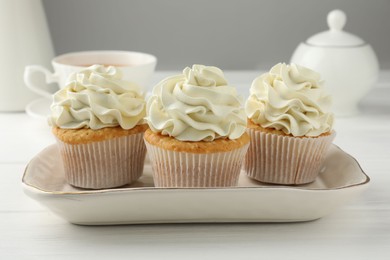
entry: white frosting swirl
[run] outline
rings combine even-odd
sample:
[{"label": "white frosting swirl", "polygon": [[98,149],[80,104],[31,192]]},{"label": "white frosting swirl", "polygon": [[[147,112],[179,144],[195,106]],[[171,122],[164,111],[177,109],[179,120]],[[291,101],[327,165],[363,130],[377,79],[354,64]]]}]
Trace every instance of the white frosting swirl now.
[{"label": "white frosting swirl", "polygon": [[246,117],[245,112],[242,106],[242,100],[237,94],[236,89],[228,84],[221,70],[215,67],[199,65],[193,65],[193,67],[184,69],[183,74],[166,78],[156,85],[153,90],[152,94],[147,103],[147,121],[151,129],[155,132],[159,132],[164,135],[168,135],[182,141],[211,141],[218,138],[228,137],[230,139],[237,139],[245,132],[246,126]]},{"label": "white frosting swirl", "polygon": [[52,114],[48,121],[50,125],[66,129],[90,128],[95,130],[107,127],[112,127],[119,126],[125,129],[130,129],[139,124],[144,123],[143,119],[146,114],[146,103],[139,86],[133,83],[122,80],[122,74],[120,70],[113,66],[93,65],[80,72],[70,75],[66,86],[54,94],[51,108]]},{"label": "white frosting swirl", "polygon": [[272,68],[269,72],[261,75],[254,80],[250,89],[250,95],[246,103],[245,109],[248,116],[253,122],[265,128],[273,128],[295,136],[317,136],[332,130],[333,122],[333,115],[329,110],[331,102],[331,97],[327,95],[322,87],[319,74],[307,68],[294,64],[288,65],[283,63],[279,63]]}]

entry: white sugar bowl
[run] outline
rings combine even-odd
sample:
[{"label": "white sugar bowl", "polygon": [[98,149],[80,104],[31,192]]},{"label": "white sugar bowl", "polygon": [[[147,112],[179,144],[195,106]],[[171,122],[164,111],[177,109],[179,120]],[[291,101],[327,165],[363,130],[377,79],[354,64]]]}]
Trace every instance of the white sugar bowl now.
[{"label": "white sugar bowl", "polygon": [[358,113],[358,103],[369,91],[377,81],[379,70],[379,65],[378,60],[372,47],[360,38],[343,30],[347,20],[344,12],[340,10],[333,10],[328,15],[327,19],[329,30],[317,34],[311,37],[305,42],[299,44],[291,59],[291,63],[295,63],[312,69],[320,73],[324,81],[325,86],[333,97],[333,110],[336,116],[351,116]]}]

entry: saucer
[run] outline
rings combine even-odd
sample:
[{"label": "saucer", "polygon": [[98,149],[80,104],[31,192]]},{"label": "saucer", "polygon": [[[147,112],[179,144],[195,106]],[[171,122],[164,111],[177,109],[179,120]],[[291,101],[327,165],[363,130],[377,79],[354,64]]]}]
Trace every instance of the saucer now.
[{"label": "saucer", "polygon": [[90,190],[73,187],[66,182],[60,153],[56,145],[51,145],[35,156],[27,166],[22,180],[24,192],[30,197],[41,203],[53,212],[71,223],[86,225],[103,225],[153,223],[249,222],[288,222],[307,221],[317,219],[327,215],[348,202],[367,188],[370,178],[364,173],[356,160],[333,144],[329,150],[321,171],[315,181],[306,185],[289,186],[265,184],[251,179],[241,172],[238,187],[220,188],[154,188],[152,171],[150,160],[146,160],[143,174],[135,183],[119,188],[96,190]]},{"label": "saucer", "polygon": [[25,110],[27,114],[34,118],[46,120],[50,114],[51,113],[50,108],[52,101],[51,99],[45,98],[40,98],[31,102],[26,106]]}]

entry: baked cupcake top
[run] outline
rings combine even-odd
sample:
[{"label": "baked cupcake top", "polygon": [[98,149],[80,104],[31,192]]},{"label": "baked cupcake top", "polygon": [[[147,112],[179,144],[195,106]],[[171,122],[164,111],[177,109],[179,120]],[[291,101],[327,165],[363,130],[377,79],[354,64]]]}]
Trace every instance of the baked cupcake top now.
[{"label": "baked cupcake top", "polygon": [[181,141],[210,141],[221,138],[238,139],[245,132],[246,126],[246,116],[242,105],[243,101],[237,94],[236,89],[228,84],[222,71],[216,67],[200,65],[193,65],[191,69],[188,67],[184,69],[182,74],[166,78],[157,84],[153,89],[151,97],[147,100],[147,115],[146,119],[152,131],[173,137]]},{"label": "baked cupcake top", "polygon": [[247,115],[250,120],[264,128],[273,128],[295,136],[318,136],[332,130],[334,115],[330,112],[331,98],[323,89],[320,74],[307,68],[294,64],[289,65],[284,63],[280,63],[272,67],[268,73],[265,73],[255,79],[252,84],[250,90],[250,95],[246,103],[245,108]]},{"label": "baked cupcake top", "polygon": [[64,129],[72,129],[89,128],[95,130],[107,127],[114,127],[119,126],[124,129],[130,129],[139,124],[145,123],[143,119],[146,114],[146,103],[140,87],[133,83],[122,80],[122,74],[119,68],[113,66],[93,65],[77,73],[70,75],[66,86],[54,94],[51,109],[52,113],[49,119],[49,124]]}]

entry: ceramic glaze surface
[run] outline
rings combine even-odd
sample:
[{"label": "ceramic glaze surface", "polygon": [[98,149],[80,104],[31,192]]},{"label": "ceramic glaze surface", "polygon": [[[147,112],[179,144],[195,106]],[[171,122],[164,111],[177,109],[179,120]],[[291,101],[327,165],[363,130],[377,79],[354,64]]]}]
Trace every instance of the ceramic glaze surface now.
[{"label": "ceramic glaze surface", "polygon": [[315,35],[311,37],[305,42],[300,44],[292,55],[291,62],[313,69],[321,74],[325,82],[325,86],[333,96],[333,103],[334,111],[336,116],[350,116],[358,113],[358,103],[370,90],[377,80],[379,69],[379,63],[373,48],[358,37],[342,30],[346,21],[346,16],[341,10],[333,10],[328,16],[329,30]]},{"label": "ceramic glaze surface", "polygon": [[377,80],[379,68],[379,65],[375,54],[370,45],[365,45],[360,47],[348,48],[338,48],[316,47],[310,46],[304,43],[301,43],[292,57],[291,61],[319,72],[324,80],[324,85],[333,97],[333,110],[336,116],[350,116],[358,113],[358,103],[370,90]]},{"label": "ceramic glaze surface", "polygon": [[[336,146],[332,146],[318,178],[310,184],[294,186],[270,185],[255,181],[249,178],[242,172],[239,180],[238,187],[228,188],[155,188],[153,181],[151,163],[146,159],[143,175],[135,183],[116,189],[90,190],[75,188],[65,182],[63,166],[59,156],[59,151],[55,145],[51,145],[35,156],[28,165],[23,179],[23,186],[26,194],[44,205],[61,217],[72,223],[91,225],[153,223],[224,222],[291,222],[312,220],[320,218],[328,214],[357,195],[367,187],[369,182],[369,177],[363,173],[358,163],[351,157]],[[134,207],[128,205],[136,205],[137,211]]]},{"label": "ceramic glaze surface", "polygon": [[[44,66],[49,66],[54,53],[48,26],[41,0],[32,0],[28,1],[22,0],[14,0],[12,1],[0,1],[0,31],[2,36],[0,43],[0,60],[1,82],[0,88],[1,92],[0,99],[0,111],[24,111],[26,105],[38,97],[35,93],[27,89],[22,78],[24,67],[32,62]],[[38,78],[35,82],[39,82]]]}]

